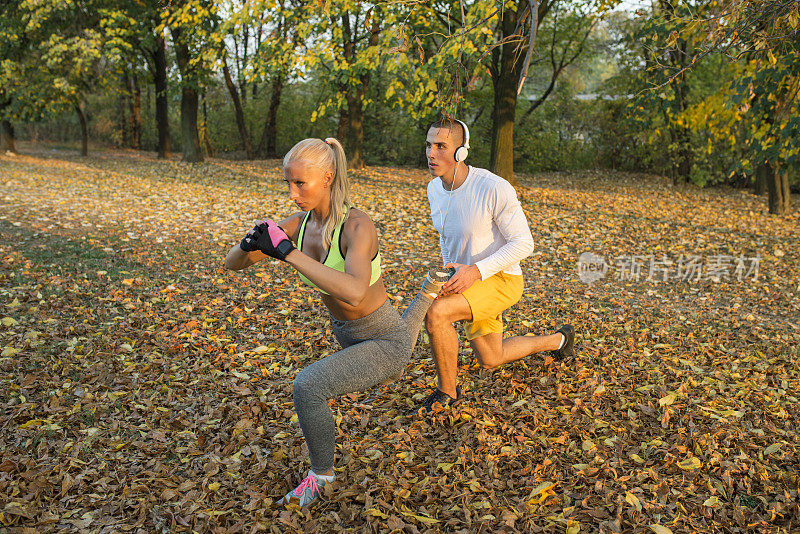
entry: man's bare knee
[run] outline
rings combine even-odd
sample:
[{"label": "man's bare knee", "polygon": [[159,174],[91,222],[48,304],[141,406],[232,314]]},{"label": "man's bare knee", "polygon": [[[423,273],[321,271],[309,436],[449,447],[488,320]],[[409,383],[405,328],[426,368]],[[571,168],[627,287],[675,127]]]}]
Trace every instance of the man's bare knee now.
[{"label": "man's bare knee", "polygon": [[498,367],[502,364],[501,360],[489,358],[490,359],[482,358],[478,358],[479,364],[483,369],[490,370]]},{"label": "man's bare knee", "polygon": [[493,353],[485,354],[486,350],[484,348],[484,355],[477,351],[475,355],[478,361],[478,365],[480,365],[482,369],[493,369],[496,367],[500,367],[503,363],[503,358],[499,355]]},{"label": "man's bare knee", "polygon": [[444,306],[437,303],[439,301],[434,301],[426,314],[425,321],[426,328],[430,331],[431,329],[447,323],[449,318]]}]

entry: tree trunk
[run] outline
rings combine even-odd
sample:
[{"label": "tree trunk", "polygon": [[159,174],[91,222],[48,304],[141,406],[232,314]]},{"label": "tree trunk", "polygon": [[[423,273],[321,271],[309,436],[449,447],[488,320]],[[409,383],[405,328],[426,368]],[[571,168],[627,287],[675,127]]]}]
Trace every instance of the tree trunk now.
[{"label": "tree trunk", "polygon": [[188,45],[181,40],[181,31],[173,28],[174,46],[176,58],[182,78],[181,117],[182,150],[183,154],[182,161],[189,162],[202,162],[203,159],[197,125],[199,99],[196,84],[190,64],[190,54]]},{"label": "tree trunk", "polygon": [[277,157],[276,140],[277,142],[277,113],[279,108],[283,85],[283,76],[277,73],[273,78],[272,83],[270,101],[263,134],[258,148],[258,152],[261,156],[270,158]]},{"label": "tree trunk", "polygon": [[[493,172],[515,185],[517,184],[514,174],[513,159],[514,124],[517,100],[517,86],[519,82],[523,60],[525,56],[526,47],[513,39],[501,47],[495,71],[492,78],[494,89],[494,98],[492,116],[490,167]],[[503,39],[513,35],[517,28],[518,18],[523,12],[528,2],[519,1],[516,10],[507,9],[503,14],[501,24]]]},{"label": "tree trunk", "polygon": [[231,77],[226,58],[223,56],[223,72],[225,81],[233,102],[235,111],[235,117],[240,136],[246,153],[246,158],[250,160],[254,159],[253,151],[247,130],[243,115],[243,111],[237,88]]},{"label": "tree trunk", "polygon": [[690,131],[686,128],[679,128],[677,138],[679,143],[678,154],[679,159],[677,171],[679,176],[683,178],[685,182],[689,183],[691,176],[691,172],[693,161],[693,156],[690,143]]},{"label": "tree trunk", "polygon": [[249,25],[244,25],[242,29],[243,45],[243,53],[241,65],[241,69],[237,73],[239,77],[239,87],[241,94],[242,102],[246,105],[247,95],[246,77],[242,74],[247,67],[248,58],[249,36]]},{"label": "tree trunk", "polygon": [[[257,36],[255,46],[254,57],[258,58],[261,47],[263,31],[263,23],[260,21],[258,25]],[[258,88],[258,84],[257,79],[254,79],[252,83],[252,97],[254,101],[257,96]],[[280,32],[281,24],[279,21],[279,34]]]},{"label": "tree trunk", "polygon": [[202,96],[203,102],[202,108],[203,114],[202,139],[206,149],[207,155],[210,157],[214,157],[214,152],[210,142],[210,139],[208,134],[207,119],[207,108],[206,99],[205,95]]},{"label": "tree trunk", "polygon": [[757,166],[755,175],[754,186],[754,193],[759,196],[764,195],[767,191],[767,184],[768,182],[770,169],[766,163],[762,163]]},{"label": "tree trunk", "polygon": [[143,114],[146,116],[150,116],[153,109],[152,101],[153,103],[152,95],[151,84],[145,82],[145,96],[143,110]]},{"label": "tree trunk", "polygon": [[138,82],[137,76],[133,74],[130,79],[131,83],[131,89],[132,97],[130,101],[131,107],[130,111],[131,129],[131,147],[139,151],[141,148],[141,133],[142,129],[141,118],[141,88]]},{"label": "tree trunk", "polygon": [[348,148],[346,141],[347,134],[349,122],[349,114],[347,109],[340,109],[337,129],[337,133],[336,137],[343,145],[347,152]]},{"label": "tree trunk", "polygon": [[12,123],[6,119],[2,119],[0,122],[0,154],[7,153],[5,152],[17,153],[15,146],[15,135]]},{"label": "tree trunk", "polygon": [[131,135],[130,128],[131,122],[128,116],[128,111],[131,107],[129,103],[130,97],[130,87],[127,69],[122,72],[122,86],[119,95],[117,106],[118,123],[121,131],[121,146],[126,147],[130,146],[131,140]]},{"label": "tree trunk", "polygon": [[352,90],[347,93],[348,112],[347,135],[346,144],[348,148],[348,167],[352,169],[361,169],[365,167],[365,163],[363,157],[363,139],[364,135],[363,122],[363,104],[360,92],[354,94]]},{"label": "tree trunk", "polygon": [[203,156],[201,151],[197,125],[199,97],[196,90],[187,86],[182,87],[181,108],[181,125],[183,161],[190,162],[203,162]]},{"label": "tree trunk", "polygon": [[126,69],[123,74],[123,80],[125,87],[124,96],[123,123],[125,126],[123,130],[125,139],[124,144],[129,147],[137,150],[141,148],[141,91],[135,74],[129,74]]},{"label": "tree trunk", "polygon": [[788,180],[788,171],[773,164],[767,163],[763,164],[768,168],[767,175],[768,203],[769,209],[769,213],[773,214],[782,215],[789,213],[791,208],[790,201],[790,194]]},{"label": "tree trunk", "polygon": [[[364,97],[368,90],[371,79],[371,72],[368,70],[359,75],[360,86],[354,87],[350,84],[346,84],[343,90],[347,104],[346,114],[340,114],[339,129],[340,140],[343,127],[346,129],[345,144],[348,156],[348,167],[352,169],[361,169],[365,167],[363,155],[364,121]],[[341,18],[342,23],[343,57],[348,64],[353,65],[356,60],[356,47],[359,40],[357,25],[351,28],[349,12],[345,12]],[[380,32],[381,18],[380,8],[376,7],[376,11],[372,16],[369,31],[368,46],[377,46]]]},{"label": "tree trunk", "polygon": [[75,104],[75,110],[78,116],[80,126],[81,130],[81,156],[88,156],[88,132],[86,120],[84,114],[81,109],[79,104]]},{"label": "tree trunk", "polygon": [[789,180],[790,176],[790,170],[787,166],[781,173],[781,182],[783,191],[782,198],[783,196],[784,212],[787,213],[791,213],[792,210],[791,205],[791,196]]},{"label": "tree trunk", "polygon": [[[683,178],[686,183],[690,181],[693,158],[690,133],[689,129],[684,126],[676,125],[676,139],[678,144],[676,156],[678,161],[677,168],[677,172],[678,176]],[[671,85],[677,107],[677,113],[685,113],[688,106],[688,98],[689,88],[685,72],[671,82]],[[675,49],[670,52],[670,56],[674,65],[679,68],[686,68],[688,44],[684,40],[680,39]]]},{"label": "tree trunk", "polygon": [[154,82],[156,94],[156,124],[158,135],[158,159],[164,159],[168,158],[171,150],[170,141],[170,134],[168,110],[167,79],[167,63],[165,45],[165,40],[162,35],[157,37],[155,50],[152,55],[154,68]]},{"label": "tree trunk", "polygon": [[[258,58],[259,53],[261,50],[261,37],[264,32],[264,26],[260,21],[258,24],[258,31],[256,34],[256,48],[253,52],[253,57]],[[253,78],[253,102],[258,94],[258,80]]]},{"label": "tree trunk", "polygon": [[494,103],[492,118],[490,166],[492,172],[515,184],[513,160],[513,140],[514,120],[516,108],[516,88],[512,81],[503,75],[495,86]]},{"label": "tree trunk", "polygon": [[[416,167],[429,171],[428,164],[427,156],[425,150],[416,149],[414,152],[416,156]],[[425,118],[421,118],[416,121],[417,131],[421,132],[423,135],[427,136],[427,132],[429,125],[431,121],[426,117]]]}]

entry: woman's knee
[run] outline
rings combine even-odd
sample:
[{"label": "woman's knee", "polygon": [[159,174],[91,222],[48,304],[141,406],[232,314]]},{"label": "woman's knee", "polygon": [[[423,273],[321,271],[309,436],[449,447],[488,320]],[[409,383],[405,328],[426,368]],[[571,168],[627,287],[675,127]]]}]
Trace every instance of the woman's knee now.
[{"label": "woman's knee", "polygon": [[405,335],[402,341],[401,349],[404,356],[403,361],[403,367],[409,361],[413,352],[415,344],[415,340],[412,340],[410,335]]},{"label": "woman's knee", "polygon": [[307,402],[318,396],[318,389],[315,385],[315,381],[311,373],[307,372],[307,368],[299,372],[296,376],[293,385],[293,399],[296,405],[299,402]]},{"label": "woman's knee", "polygon": [[380,340],[376,342],[379,351],[387,357],[376,360],[375,367],[369,371],[376,376],[384,375],[388,377],[394,377],[403,372],[410,361],[413,350],[413,345],[409,335],[404,335],[392,340]]}]

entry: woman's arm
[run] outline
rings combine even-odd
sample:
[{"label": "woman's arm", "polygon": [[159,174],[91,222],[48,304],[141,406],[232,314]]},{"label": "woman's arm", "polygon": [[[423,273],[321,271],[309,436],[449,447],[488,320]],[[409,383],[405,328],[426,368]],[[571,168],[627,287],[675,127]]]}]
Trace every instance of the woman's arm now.
[{"label": "woman's arm", "polygon": [[232,247],[226,256],[224,264],[225,268],[231,270],[242,270],[267,257],[267,256],[258,250],[249,252],[242,250],[239,244]]},{"label": "woman's arm", "polygon": [[[248,252],[241,249],[240,244],[235,244],[227,254],[224,263],[225,269],[236,270],[242,270],[268,257],[259,250]],[[292,215],[278,223],[291,238],[296,242],[300,224],[305,214],[301,212]]]},{"label": "woman's arm", "polygon": [[371,262],[374,255],[373,251],[377,244],[377,233],[373,224],[367,217],[349,217],[342,228],[343,240],[347,245],[347,251],[345,255],[345,272],[341,272],[326,266],[303,253],[298,250],[294,250],[286,256],[286,261],[293,266],[317,286],[333,297],[355,307],[361,303],[367,294],[372,271]]}]

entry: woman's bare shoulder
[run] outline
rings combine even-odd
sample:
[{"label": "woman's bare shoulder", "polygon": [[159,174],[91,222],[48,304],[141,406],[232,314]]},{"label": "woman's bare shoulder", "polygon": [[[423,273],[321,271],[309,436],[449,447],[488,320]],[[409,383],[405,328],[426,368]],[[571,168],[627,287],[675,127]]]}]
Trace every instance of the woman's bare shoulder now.
[{"label": "woman's bare shoulder", "polygon": [[282,220],[278,224],[287,234],[292,240],[296,242],[298,237],[300,226],[307,213],[308,212],[297,212]]},{"label": "woman's bare shoulder", "polygon": [[351,208],[347,218],[344,223],[345,230],[355,230],[370,229],[374,230],[375,226],[368,214],[357,208]]},{"label": "woman's bare shoulder", "polygon": [[364,212],[355,208],[351,208],[342,230],[343,234],[343,248],[349,251],[353,243],[359,243],[366,246],[366,250],[373,254],[377,251],[378,241],[377,230],[371,218]]}]

